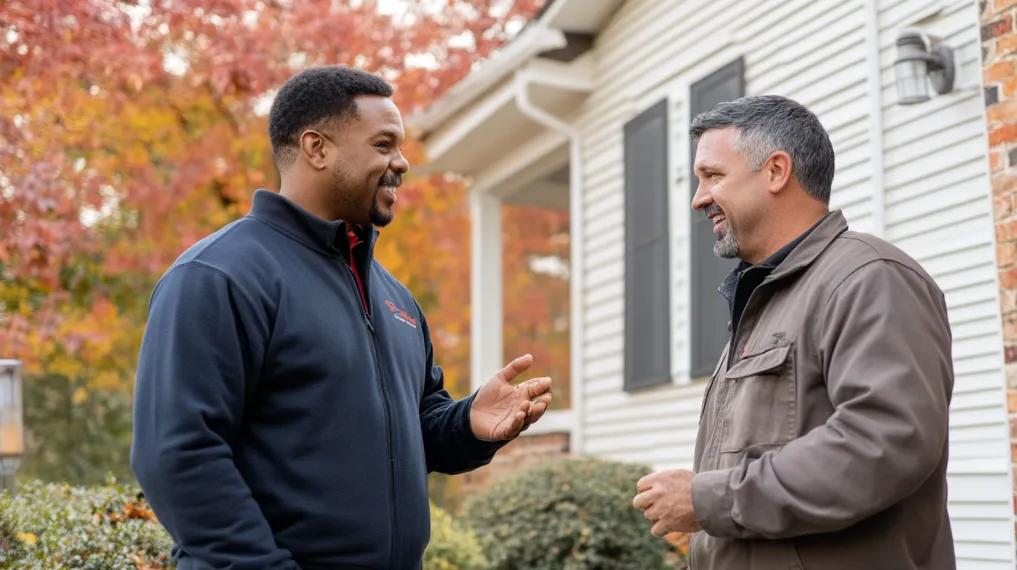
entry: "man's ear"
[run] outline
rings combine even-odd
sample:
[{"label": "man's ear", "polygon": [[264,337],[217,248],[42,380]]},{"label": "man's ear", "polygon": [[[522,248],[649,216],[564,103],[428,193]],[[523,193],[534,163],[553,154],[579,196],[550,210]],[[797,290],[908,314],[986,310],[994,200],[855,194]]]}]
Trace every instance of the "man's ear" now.
[{"label": "man's ear", "polygon": [[322,170],[328,167],[325,149],[326,139],[322,134],[314,130],[309,129],[302,132],[298,140],[299,146],[299,157],[315,170]]},{"label": "man's ear", "polygon": [[791,180],[792,175],[793,163],[789,153],[782,151],[776,151],[766,161],[761,170],[768,178],[768,190],[772,193],[776,194],[783,190]]}]

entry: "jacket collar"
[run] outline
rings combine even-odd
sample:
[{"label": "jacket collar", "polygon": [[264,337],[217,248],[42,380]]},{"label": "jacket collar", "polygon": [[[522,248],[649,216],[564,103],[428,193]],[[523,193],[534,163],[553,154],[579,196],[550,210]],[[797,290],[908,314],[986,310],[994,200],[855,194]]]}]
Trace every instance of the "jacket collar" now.
[{"label": "jacket collar", "polygon": [[765,281],[774,281],[803,270],[813,263],[816,259],[835,239],[848,230],[848,226],[841,210],[834,210],[822,219],[819,223],[787,256],[776,268]]},{"label": "jacket collar", "polygon": [[[347,224],[342,220],[329,221],[322,219],[307,211],[294,202],[275,192],[259,189],[254,194],[252,208],[249,215],[270,225],[306,246],[331,256],[346,256],[349,251],[349,244],[345,229]],[[369,252],[373,253],[373,249],[378,233],[374,226],[370,226],[369,230],[362,240],[367,243]]]}]

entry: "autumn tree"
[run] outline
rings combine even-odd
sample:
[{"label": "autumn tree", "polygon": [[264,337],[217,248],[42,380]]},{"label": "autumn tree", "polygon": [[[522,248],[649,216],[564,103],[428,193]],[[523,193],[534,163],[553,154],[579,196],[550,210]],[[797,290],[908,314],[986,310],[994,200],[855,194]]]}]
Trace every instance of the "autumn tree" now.
[{"label": "autumn tree", "polygon": [[[129,437],[129,400],[149,295],[156,280],[177,255],[196,240],[246,212],[254,188],[277,186],[266,132],[266,112],[275,88],[298,69],[317,64],[348,64],[380,74],[396,86],[395,100],[405,114],[430,102],[508,39],[535,12],[542,0],[449,0],[430,2],[239,0],[124,0],[8,0],[0,4],[0,274],[0,356],[23,359],[27,367],[26,403],[30,432],[30,475],[91,482],[110,470],[127,476],[126,447]],[[461,394],[468,385],[468,223],[462,182],[441,174],[409,179],[400,192],[399,222],[386,229],[378,251],[381,260],[421,298],[453,390]],[[410,157],[418,163],[425,158],[411,140]]]}]

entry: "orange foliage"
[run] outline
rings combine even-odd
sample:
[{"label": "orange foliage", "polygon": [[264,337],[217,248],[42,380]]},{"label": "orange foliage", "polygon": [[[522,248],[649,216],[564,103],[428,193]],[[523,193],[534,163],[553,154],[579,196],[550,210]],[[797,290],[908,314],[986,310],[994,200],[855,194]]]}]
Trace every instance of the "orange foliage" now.
[{"label": "orange foliage", "polygon": [[[29,373],[51,372],[88,379],[91,387],[130,389],[149,294],[156,278],[181,251],[205,235],[247,211],[253,189],[277,184],[266,132],[265,110],[273,89],[299,68],[317,64],[349,64],[380,74],[397,86],[396,102],[406,114],[434,99],[507,39],[513,29],[535,12],[543,0],[448,0],[442,3],[407,2],[406,14],[383,14],[374,0],[342,2],[286,2],[278,0],[155,0],[145,3],[111,0],[8,0],[0,4],[0,172],[0,356],[24,359]],[[377,254],[418,296],[429,316],[438,351],[456,393],[467,387],[469,232],[463,184],[445,176],[409,177],[401,192],[397,222],[385,230]],[[528,299],[517,322],[534,323],[516,337],[539,333],[544,312],[525,312],[542,304],[533,301],[533,282],[507,285],[507,298]],[[520,340],[519,350],[540,351]],[[438,65],[432,69],[418,63],[429,59]],[[515,314],[506,312],[506,323],[516,322]]]}]

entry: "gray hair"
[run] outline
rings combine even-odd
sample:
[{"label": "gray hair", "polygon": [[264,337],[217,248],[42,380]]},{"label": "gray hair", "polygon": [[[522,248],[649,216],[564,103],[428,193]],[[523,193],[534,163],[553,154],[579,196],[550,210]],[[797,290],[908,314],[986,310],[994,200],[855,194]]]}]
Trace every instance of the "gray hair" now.
[{"label": "gray hair", "polygon": [[690,127],[690,135],[695,145],[706,131],[734,126],[738,131],[735,148],[745,159],[750,169],[757,171],[774,152],[784,151],[792,158],[792,173],[808,194],[828,204],[835,167],[834,151],[828,134],[814,114],[802,105],[790,99],[775,95],[746,96],[734,101],[721,103],[711,110],[695,117]]}]

